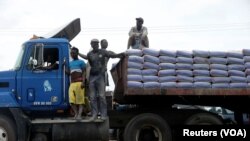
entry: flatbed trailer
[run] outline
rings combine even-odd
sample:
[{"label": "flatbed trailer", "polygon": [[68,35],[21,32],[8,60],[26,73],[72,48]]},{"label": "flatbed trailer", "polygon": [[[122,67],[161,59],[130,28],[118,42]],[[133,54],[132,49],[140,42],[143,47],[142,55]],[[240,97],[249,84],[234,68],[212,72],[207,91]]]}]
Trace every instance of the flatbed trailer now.
[{"label": "flatbed trailer", "polygon": [[[170,130],[180,125],[203,125],[201,124],[217,125],[228,124],[218,115],[207,111],[198,107],[203,106],[217,106],[226,108],[234,111],[235,117],[237,124],[242,124],[242,113],[250,113],[250,92],[250,88],[178,88],[169,88],[165,89],[155,88],[128,88],[127,83],[128,56],[127,56],[121,60],[110,70],[115,84],[115,89],[113,95],[115,102],[122,106],[127,107],[119,112],[118,110],[112,110],[109,114],[111,128],[116,128],[126,135],[136,131],[143,134],[144,130],[150,128],[153,132],[157,131],[158,135],[162,135],[166,132],[173,132]],[[185,109],[172,108],[175,105],[180,105],[191,105],[195,108]],[[160,126],[156,121],[160,122],[164,125],[170,128],[169,129],[165,128],[160,131]],[[147,124],[147,126],[141,125],[140,127],[139,123]],[[125,140],[129,138],[124,136]],[[149,122],[151,120],[154,122]],[[242,104],[235,104],[240,103]]]}]

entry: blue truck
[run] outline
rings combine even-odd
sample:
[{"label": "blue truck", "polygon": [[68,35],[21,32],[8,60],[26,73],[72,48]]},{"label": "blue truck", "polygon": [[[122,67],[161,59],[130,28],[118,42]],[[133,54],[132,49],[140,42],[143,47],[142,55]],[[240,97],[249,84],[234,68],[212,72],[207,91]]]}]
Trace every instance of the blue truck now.
[{"label": "blue truck", "polygon": [[[14,67],[12,70],[0,72],[0,141],[74,141],[78,140],[97,141],[109,141],[109,129],[114,129],[117,134],[117,140],[132,141],[143,141],[147,140],[162,141],[170,141],[174,140],[174,130],[176,125],[190,125],[208,124],[217,125],[226,124],[224,120],[219,115],[200,109],[180,109],[172,107],[174,104],[205,105],[225,107],[234,111],[236,118],[239,124],[242,122],[242,113],[249,113],[249,101],[250,89],[168,89],[164,90],[154,89],[133,89],[127,87],[127,62],[128,56],[121,60],[111,71],[115,85],[115,89],[112,93],[112,97],[109,102],[108,119],[104,121],[99,120],[91,121],[84,119],[77,121],[70,117],[70,106],[68,102],[68,89],[70,81],[68,76],[65,73],[65,64],[68,64],[70,60],[70,42],[80,31],[80,19],[76,19],[65,27],[60,29],[53,35],[46,37],[39,37],[25,42],[22,46],[18,57]],[[49,68],[43,64],[57,63],[57,67]],[[231,104],[236,101],[241,101],[242,105],[237,105]]]}]

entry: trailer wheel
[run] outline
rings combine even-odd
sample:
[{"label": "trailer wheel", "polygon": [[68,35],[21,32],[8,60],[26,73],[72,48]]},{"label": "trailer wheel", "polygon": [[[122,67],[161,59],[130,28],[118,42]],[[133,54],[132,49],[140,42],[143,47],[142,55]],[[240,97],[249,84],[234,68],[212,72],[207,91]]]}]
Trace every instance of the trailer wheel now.
[{"label": "trailer wheel", "polygon": [[171,130],[169,126],[164,119],[163,119],[159,116],[155,114],[147,113],[143,114],[141,114],[132,119],[126,126],[125,128],[124,135],[124,141],[171,141],[172,139]]},{"label": "trailer wheel", "polygon": [[197,113],[199,114],[195,114],[191,116],[191,117],[186,120],[185,124],[188,125],[221,125],[223,124],[222,120],[218,117],[214,115],[207,113]]},{"label": "trailer wheel", "polygon": [[17,140],[17,136],[15,128],[15,125],[13,121],[6,116],[0,115],[0,141],[15,141]]}]

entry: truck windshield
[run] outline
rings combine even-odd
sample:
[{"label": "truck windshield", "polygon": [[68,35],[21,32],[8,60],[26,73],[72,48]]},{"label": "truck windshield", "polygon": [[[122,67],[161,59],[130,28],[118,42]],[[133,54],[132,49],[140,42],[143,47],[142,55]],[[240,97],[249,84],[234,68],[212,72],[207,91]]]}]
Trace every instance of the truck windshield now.
[{"label": "truck windshield", "polygon": [[13,69],[16,70],[18,70],[21,66],[21,64],[24,52],[24,46],[22,46],[20,52],[19,53],[16,61]]}]

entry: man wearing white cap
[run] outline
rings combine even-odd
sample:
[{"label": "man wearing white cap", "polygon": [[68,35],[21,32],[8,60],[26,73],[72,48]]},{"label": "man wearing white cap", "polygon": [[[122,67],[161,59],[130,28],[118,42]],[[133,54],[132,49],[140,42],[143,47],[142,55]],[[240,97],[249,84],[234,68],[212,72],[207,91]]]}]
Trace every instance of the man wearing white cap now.
[{"label": "man wearing white cap", "polygon": [[136,18],[136,26],[132,27],[130,31],[129,32],[129,38],[127,48],[128,50],[130,47],[130,45],[132,49],[137,49],[148,48],[149,46],[149,41],[147,35],[148,35],[148,31],[146,27],[144,26],[142,26],[144,22],[143,18],[139,17],[140,18]]}]

